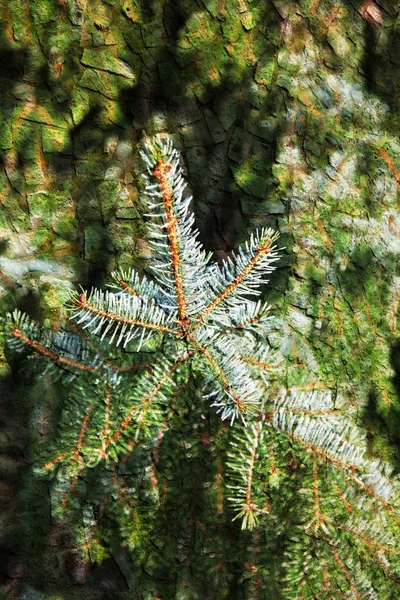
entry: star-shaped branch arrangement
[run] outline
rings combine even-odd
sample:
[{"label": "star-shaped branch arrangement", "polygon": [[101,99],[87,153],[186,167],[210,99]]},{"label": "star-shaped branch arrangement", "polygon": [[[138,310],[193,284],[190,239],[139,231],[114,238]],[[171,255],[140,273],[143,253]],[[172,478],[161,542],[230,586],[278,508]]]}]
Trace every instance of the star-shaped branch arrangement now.
[{"label": "star-shaped branch arrangement", "polygon": [[[157,455],[181,395],[185,395],[192,381],[201,392],[194,400],[206,413],[209,401],[221,418],[233,425],[228,454],[225,489],[234,517],[242,519],[242,528],[276,530],[281,537],[286,535],[286,597],[292,599],[294,591],[302,598],[378,598],[376,590],[397,589],[399,564],[396,542],[399,532],[400,516],[397,510],[399,487],[388,466],[367,458],[360,442],[363,434],[340,413],[331,394],[315,390],[273,390],[268,375],[280,362],[265,339],[270,326],[269,306],[258,298],[278,258],[276,247],[277,234],[270,229],[262,229],[220,266],[214,263],[199,242],[177,152],[168,140],[158,139],[146,145],[142,155],[147,171],[144,175],[148,211],[148,239],[152,251],[151,278],[140,276],[135,270],[114,272],[111,289],[71,295],[72,313],[64,331],[46,335],[24,315],[15,311],[9,337],[17,349],[30,348],[34,354],[44,356],[56,372],[72,383],[63,416],[59,453],[46,463],[43,470],[57,473],[57,491],[61,507],[65,507],[84,479],[84,473],[102,464],[108,467],[118,500],[132,504],[132,493],[121,488],[122,462],[146,442],[150,454]],[[269,558],[260,551],[255,572],[259,571],[268,590]],[[376,571],[376,580],[372,581],[362,574],[366,563]],[[154,472],[149,486],[158,487]],[[105,503],[109,487],[104,483]]]},{"label": "star-shaped branch arrangement", "polygon": [[[174,371],[190,359],[196,359],[198,368],[206,377],[209,390],[207,397],[214,398],[213,404],[223,419],[230,419],[231,423],[239,416],[244,420],[246,415],[259,407],[262,390],[252,376],[254,352],[261,352],[257,336],[263,337],[270,320],[267,305],[249,298],[260,296],[260,285],[267,283],[265,278],[274,268],[274,263],[278,258],[275,243],[278,235],[269,229],[264,229],[252,236],[249,242],[220,268],[213,264],[197,240],[193,214],[188,211],[192,197],[184,197],[185,186],[177,153],[168,142],[159,141],[148,145],[142,156],[148,168],[145,192],[148,196],[149,238],[154,257],[150,267],[154,280],[141,277],[134,271],[113,273],[116,291],[93,290],[88,296],[84,293],[72,295],[73,313],[70,320],[97,338],[126,349],[132,341],[139,339],[137,352],[152,338],[164,340],[164,356],[150,373],[146,372],[136,392],[132,412],[142,405],[149,406],[166,385],[172,381]],[[77,363],[76,356],[83,352],[80,348],[82,337],[56,336],[55,342],[60,344],[59,351],[41,346],[23,332],[25,320],[15,313],[15,325],[11,332],[12,336],[38,353],[74,372],[78,371],[115,373],[120,371],[95,353],[94,362]],[[106,445],[113,443],[110,436]],[[128,419],[134,419],[129,411]]]}]

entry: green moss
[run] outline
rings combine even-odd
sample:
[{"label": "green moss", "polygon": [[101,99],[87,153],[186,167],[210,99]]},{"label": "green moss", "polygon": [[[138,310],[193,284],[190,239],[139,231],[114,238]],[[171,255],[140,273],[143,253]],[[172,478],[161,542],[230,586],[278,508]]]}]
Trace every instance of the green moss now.
[{"label": "green moss", "polygon": [[85,156],[85,160],[76,161],[75,167],[77,175],[83,180],[104,180],[105,168],[102,161],[100,156],[96,152],[91,159],[90,156],[86,151]]},{"label": "green moss", "polygon": [[40,156],[39,152],[41,144],[41,130],[40,126],[30,122],[22,120],[19,124],[18,129],[14,132],[15,140],[21,160],[26,162],[30,161],[36,163]]},{"label": "green moss", "polygon": [[52,199],[51,195],[47,192],[36,192],[34,193],[28,194],[27,199],[28,206],[31,223],[35,223],[39,222],[43,226],[49,226],[52,212]]},{"label": "green moss", "polygon": [[73,121],[75,125],[79,124],[83,119],[90,111],[90,99],[88,91],[77,87],[72,91],[71,114],[72,112]]},{"label": "green moss", "polygon": [[217,96],[214,100],[214,104],[217,115],[219,120],[223,127],[225,131],[229,130],[235,121],[238,114],[239,110],[237,103],[232,96],[228,94],[223,94],[225,95]]},{"label": "green moss", "polygon": [[[124,77],[106,72],[101,72],[93,69],[87,68],[84,72],[78,84],[83,88],[87,88],[97,92],[108,98],[116,100],[119,98],[120,93],[123,88],[128,87],[126,81],[128,80]],[[131,78],[130,82],[133,81]]]},{"label": "green moss", "polygon": [[220,5],[221,7],[219,0],[204,0],[204,4],[209,14],[214,18],[220,16],[221,11],[220,9]]},{"label": "green moss", "polygon": [[119,181],[105,181],[99,185],[98,190],[100,202],[101,210],[101,214],[104,222],[108,222],[112,213],[117,200],[117,196],[119,189]]},{"label": "green moss", "polygon": [[138,8],[136,3],[132,0],[126,0],[122,2],[121,9],[124,15],[130,20],[134,23],[141,22],[143,21],[141,12]]},{"label": "green moss", "polygon": [[124,38],[127,44],[132,51],[136,54],[140,54],[143,50],[143,39],[141,35],[141,29],[138,23],[132,22],[127,30],[125,27],[123,31]]},{"label": "green moss", "polygon": [[103,71],[107,71],[124,77],[131,81],[135,81],[136,77],[132,69],[125,63],[112,55],[109,48],[105,47],[105,48],[90,49],[86,48],[83,53],[81,61],[84,65]]},{"label": "green moss", "polygon": [[42,144],[43,152],[48,153],[57,152],[61,154],[65,154],[69,155],[72,154],[72,147],[70,134],[69,130],[65,129],[57,128],[49,126],[42,126]]},{"label": "green moss", "polygon": [[2,122],[0,128],[0,147],[2,150],[6,150],[11,148],[13,143],[12,137],[12,133],[11,128],[9,124],[5,122]]},{"label": "green moss", "polygon": [[203,49],[205,44],[218,41],[217,33],[218,29],[215,22],[209,19],[209,16],[206,11],[195,11],[186,22],[179,41],[180,47],[187,50],[192,47]]},{"label": "green moss", "polygon": [[257,175],[253,171],[247,161],[242,163],[239,167],[233,169],[234,178],[239,187],[244,190],[248,194],[263,199],[266,197],[267,187],[267,181],[266,177]]},{"label": "green moss", "polygon": [[38,24],[46,24],[56,19],[58,11],[54,4],[51,0],[31,0],[30,5],[30,11],[34,21]]},{"label": "green moss", "polygon": [[11,193],[2,205],[6,217],[6,229],[10,226],[18,233],[26,232],[29,224],[29,217],[24,209],[19,204],[18,200]]},{"label": "green moss", "polygon": [[306,268],[305,273],[307,277],[308,277],[314,282],[321,286],[325,284],[326,284],[326,279],[325,272],[311,263],[309,263]]},{"label": "green moss", "polygon": [[104,243],[105,233],[104,229],[101,224],[93,224],[85,227],[84,234],[84,244],[85,258],[87,261],[91,261],[95,263],[100,262],[104,252]]},{"label": "green moss", "polygon": [[272,80],[276,67],[276,60],[271,56],[262,56],[258,62],[255,74],[255,81],[264,85],[268,88],[271,86]]},{"label": "green moss", "polygon": [[77,224],[77,220],[70,214],[57,219],[53,220],[53,229],[55,233],[65,240],[72,241],[76,238]]},{"label": "green moss", "polygon": [[49,286],[48,284],[42,287],[41,294],[41,305],[48,311],[54,311],[58,312],[60,308],[68,299],[68,290],[67,286],[58,284],[54,282]]},{"label": "green moss", "polygon": [[46,227],[40,225],[35,227],[31,240],[33,245],[38,248],[37,253],[38,258],[51,258],[52,240],[54,236],[53,232]]}]

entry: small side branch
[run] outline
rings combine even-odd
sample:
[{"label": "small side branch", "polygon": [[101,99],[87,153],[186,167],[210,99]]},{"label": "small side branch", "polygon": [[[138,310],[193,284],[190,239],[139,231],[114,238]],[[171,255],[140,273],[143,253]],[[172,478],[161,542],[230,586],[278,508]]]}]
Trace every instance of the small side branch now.
[{"label": "small side branch", "polygon": [[161,333],[167,333],[178,337],[182,337],[182,335],[171,329],[165,326],[123,317],[114,313],[98,308],[88,303],[85,293],[78,296],[73,298],[73,303],[78,307],[87,312],[100,317],[109,322],[115,322],[115,323],[131,327],[140,327],[157,331]]},{"label": "small side branch", "polygon": [[318,467],[317,462],[317,455],[314,450],[312,458],[313,460],[313,493],[314,499],[315,521],[315,531],[319,531],[318,530],[323,519],[323,516],[321,512],[319,493]]},{"label": "small side branch", "polygon": [[361,490],[368,494],[374,501],[380,504],[389,512],[390,512],[397,522],[400,522],[400,518],[399,518],[398,514],[394,513],[394,509],[392,505],[384,499],[377,495],[374,491],[372,487],[365,484],[358,479],[353,475],[347,473],[348,479],[358,486]]},{"label": "small side branch", "polygon": [[257,361],[257,360],[250,358],[251,357],[242,356],[242,359],[246,362],[254,366],[256,366],[262,370],[276,370],[277,366],[275,365]]},{"label": "small side branch", "polygon": [[339,486],[335,485],[334,487],[336,495],[340,500],[346,509],[349,514],[353,513],[355,509],[354,508],[351,504],[346,498],[342,490],[340,490]]},{"label": "small side branch", "polygon": [[[312,417],[319,417],[329,415],[338,415],[339,411],[336,409],[314,409],[316,410],[308,409],[294,408],[289,410],[291,413],[297,415],[304,415]],[[276,414],[278,414],[279,410],[271,410],[267,411],[266,415],[270,419]]]},{"label": "small side branch", "polygon": [[[131,422],[137,413],[138,410],[141,409],[139,418],[137,419],[143,420],[146,411],[151,402],[168,380],[174,371],[190,357],[193,353],[193,351],[188,351],[184,356],[177,360],[175,362],[166,372],[148,396],[142,402],[140,406],[133,407],[131,413],[122,422],[119,429],[110,437],[106,443],[105,451],[107,451],[110,445],[120,438],[123,432],[127,430]],[[102,454],[103,449],[99,449],[99,453]]]},{"label": "small side branch", "polygon": [[303,561],[302,566],[302,576],[299,585],[300,590],[300,594],[297,596],[296,600],[304,600],[305,596],[303,591],[305,586],[306,586],[307,580],[307,573],[310,562],[314,559],[311,553],[307,553]]},{"label": "small side branch", "polygon": [[[326,451],[312,444],[293,434],[286,431],[278,430],[284,435],[288,437],[300,445],[304,447],[310,452],[314,452],[319,456],[330,462],[343,472],[345,477],[356,485],[360,489],[371,497],[376,502],[386,509],[397,522],[400,522],[400,516],[395,512],[393,507],[383,498],[375,493],[372,487],[362,482],[354,475],[351,473],[358,472],[362,473],[362,469],[354,464],[343,461],[338,458],[332,456]],[[387,481],[391,484],[390,480]]]},{"label": "small side branch", "polygon": [[254,317],[247,319],[247,320],[232,326],[228,327],[219,333],[224,334],[225,334],[229,333],[233,331],[241,330],[260,321],[264,315],[264,313],[260,310],[259,314]]},{"label": "small side branch", "polygon": [[226,376],[222,368],[213,357],[207,348],[205,347],[193,338],[191,340],[202,354],[205,356],[209,363],[217,373],[224,387],[234,401],[236,405],[240,412],[245,413],[246,411],[246,405],[240,398],[232,389]]},{"label": "small side branch", "polygon": [[[88,429],[88,425],[92,410],[93,410],[94,406],[92,403],[88,408],[88,410],[83,420],[75,450],[71,462],[71,466],[82,461],[81,451],[83,443],[84,437]],[[62,499],[61,506],[64,510],[78,482],[79,473],[83,470],[81,468],[72,480],[69,488],[67,492]]]},{"label": "small side branch", "polygon": [[[152,454],[151,482],[152,488],[158,488],[157,469],[157,464],[159,460],[159,455],[162,442],[166,432],[168,429],[169,417],[163,423],[159,431],[159,433],[156,439],[156,443],[153,449]],[[173,411],[172,410],[168,412],[170,417]]]},{"label": "small side branch", "polygon": [[[242,529],[247,529],[252,530],[257,524],[258,520],[256,515],[257,505],[253,500],[252,496],[253,490],[253,480],[260,441],[262,437],[263,425],[263,418],[261,417],[257,423],[251,427],[248,433],[245,429],[246,449],[247,457],[241,452],[239,452],[239,459],[232,455],[233,461],[227,465],[232,469],[237,483],[228,487],[234,490],[235,496],[228,498],[236,505],[235,509],[237,513],[233,520],[242,519]],[[268,512],[267,506],[260,512]]]},{"label": "small side branch", "polygon": [[115,280],[118,285],[125,291],[134,296],[138,298],[142,301],[148,304],[154,304],[154,301],[150,300],[138,292],[132,287],[123,279],[120,277],[115,277]]},{"label": "small side branch", "polygon": [[102,458],[105,459],[106,457],[106,446],[109,435],[109,428],[110,410],[111,392],[111,388],[109,387],[106,394],[105,401],[104,424],[102,434],[102,447],[103,453]]},{"label": "small side branch", "polygon": [[74,455],[73,454],[72,461],[73,463],[77,461],[82,460],[80,454],[85,433],[87,432],[88,428],[88,424],[92,410],[93,410],[94,406],[93,404],[89,405],[88,410],[84,418],[79,435]]},{"label": "small side branch", "polygon": [[21,330],[15,327],[10,331],[10,334],[19,339],[26,345],[39,354],[43,356],[56,363],[67,366],[71,368],[78,369],[83,371],[92,372],[97,371],[100,367],[92,367],[79,362],[70,360],[65,357],[61,356],[42,345],[29,338],[23,334]]},{"label": "small side branch", "polygon": [[323,570],[323,587],[321,588],[321,592],[325,592],[331,588],[331,583],[329,577],[329,570],[327,566],[325,566]]},{"label": "small side branch", "polygon": [[222,292],[213,300],[199,317],[194,325],[192,326],[191,331],[192,332],[205,321],[208,316],[223,300],[234,292],[234,291],[241,283],[253,270],[262,259],[266,255],[272,251],[271,244],[273,240],[268,238],[262,241],[256,248],[255,254],[248,264]]},{"label": "small side branch", "polygon": [[255,510],[256,506],[251,500],[252,490],[252,486],[255,462],[257,455],[258,444],[262,429],[262,421],[260,420],[255,428],[254,436],[250,454],[249,465],[247,471],[246,501],[245,508],[249,511]]},{"label": "small side branch", "polygon": [[330,540],[325,537],[321,537],[327,544],[333,557],[334,557],[339,568],[343,574],[356,600],[362,600],[362,598],[349,571],[344,562]]},{"label": "small side branch", "polygon": [[365,544],[371,552],[376,552],[390,554],[398,554],[397,550],[384,545],[366,535],[357,529],[353,527],[348,527],[344,525],[340,524],[336,524],[336,526],[339,530],[348,532],[355,537]]}]

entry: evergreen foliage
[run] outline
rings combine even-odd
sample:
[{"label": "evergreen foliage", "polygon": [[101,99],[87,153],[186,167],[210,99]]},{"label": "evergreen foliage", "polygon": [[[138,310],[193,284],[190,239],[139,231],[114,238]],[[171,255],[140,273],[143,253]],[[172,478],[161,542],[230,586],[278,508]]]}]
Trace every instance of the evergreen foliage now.
[{"label": "evergreen foliage", "polygon": [[[83,545],[99,561],[103,556],[107,533],[97,534],[101,521],[119,522],[121,535],[140,560],[147,560],[145,536],[151,537],[152,518],[161,519],[158,511],[163,502],[161,468],[167,481],[171,458],[162,454],[163,441],[171,430],[187,436],[179,442],[192,446],[191,434],[207,416],[208,402],[230,426],[229,431],[216,425],[212,460],[226,465],[216,468],[219,483],[213,510],[220,516],[223,496],[230,502],[225,512],[252,535],[247,572],[248,598],[326,599],[333,598],[398,598],[400,579],[400,563],[396,545],[399,539],[399,486],[388,465],[367,457],[361,431],[338,406],[339,400],[330,393],[313,388],[280,390],[275,379],[267,375],[277,373],[280,359],[265,341],[271,322],[268,305],[260,300],[261,291],[278,258],[275,232],[265,228],[253,234],[248,242],[220,266],[213,263],[198,241],[177,151],[162,138],[146,144],[142,156],[148,172],[144,175],[147,200],[149,242],[152,250],[151,279],[132,270],[114,272],[111,289],[71,295],[72,314],[62,330],[50,335],[18,311],[13,314],[9,342],[20,352],[27,348],[48,360],[49,369],[64,380],[67,397],[60,422],[56,450],[40,471],[53,478],[55,503],[61,515],[67,507],[83,511]],[[193,420],[176,426],[178,416]],[[279,578],[282,582],[275,595],[271,591]],[[86,506],[79,506],[85,489]],[[227,443],[219,442],[221,430]]]}]

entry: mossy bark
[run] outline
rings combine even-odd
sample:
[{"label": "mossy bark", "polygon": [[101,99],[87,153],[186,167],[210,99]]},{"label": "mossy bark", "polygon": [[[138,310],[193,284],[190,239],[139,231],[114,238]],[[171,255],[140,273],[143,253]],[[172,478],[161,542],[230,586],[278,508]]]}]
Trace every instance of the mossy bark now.
[{"label": "mossy bark", "polygon": [[[287,386],[311,379],[344,395],[349,409],[359,408],[359,419],[367,429],[371,450],[398,464],[400,445],[398,307],[400,297],[398,188],[400,183],[399,104],[399,14],[390,0],[300,0],[145,0],[0,0],[0,96],[0,206],[0,303],[2,314],[18,306],[41,320],[59,322],[60,308],[71,286],[103,285],[113,267],[132,265],[144,270],[148,254],[142,202],[138,148],[144,136],[167,131],[182,154],[195,200],[194,208],[203,243],[221,260],[257,226],[271,226],[281,231],[282,260],[269,285],[269,297],[278,318],[269,342],[283,351]],[[129,581],[129,562],[110,542],[110,558],[89,572],[73,552],[74,543],[65,532],[51,532],[51,512],[32,468],[44,436],[58,401],[53,388],[43,404],[43,383],[10,367],[2,354],[0,361],[4,382],[3,410],[13,406],[12,420],[3,422],[5,485],[1,498],[7,518],[0,537],[6,566],[0,572],[5,588],[24,598],[118,598],[130,584],[139,598],[155,598],[155,591]],[[221,530],[216,522],[210,528],[219,537],[210,552],[222,557],[223,572],[218,598],[249,598],[254,574],[245,549],[257,541],[241,537],[238,529]],[[187,577],[166,586],[168,598],[216,597],[217,579],[207,589],[196,583],[213,564],[201,559],[208,525],[203,523],[200,534],[188,526],[192,558]],[[188,503],[201,481],[182,491]],[[26,523],[24,531],[17,527],[19,510]]]}]

